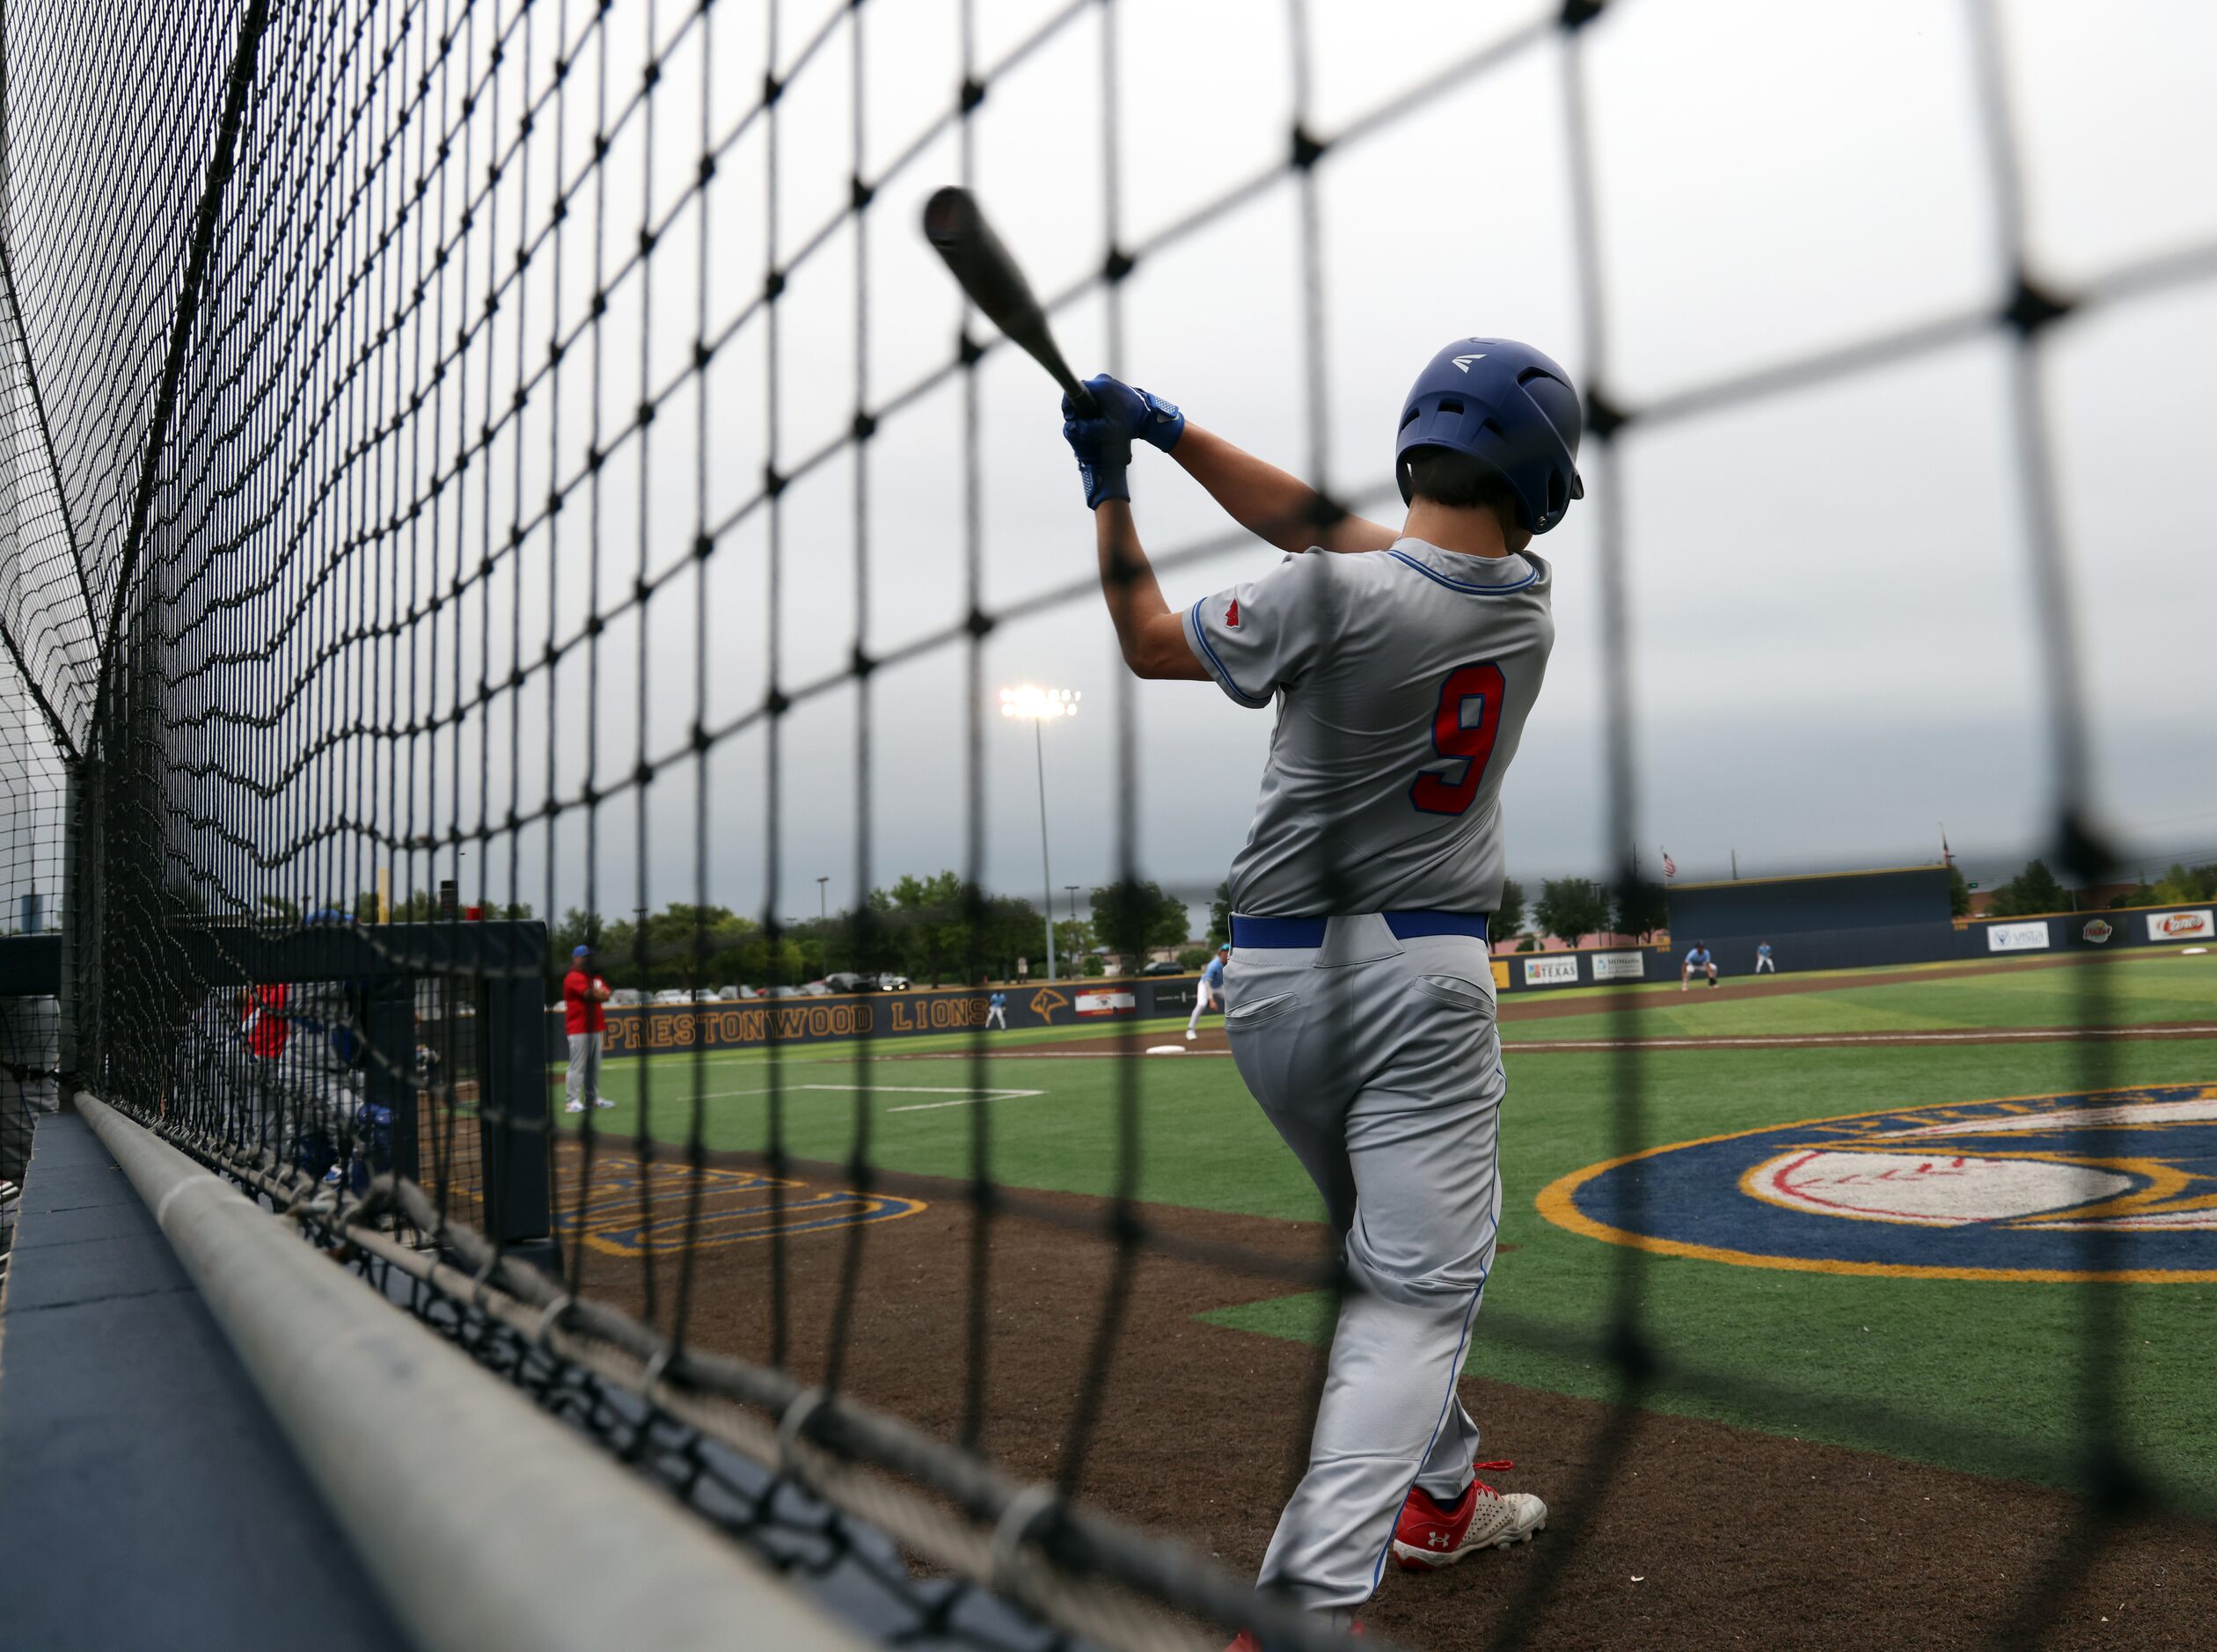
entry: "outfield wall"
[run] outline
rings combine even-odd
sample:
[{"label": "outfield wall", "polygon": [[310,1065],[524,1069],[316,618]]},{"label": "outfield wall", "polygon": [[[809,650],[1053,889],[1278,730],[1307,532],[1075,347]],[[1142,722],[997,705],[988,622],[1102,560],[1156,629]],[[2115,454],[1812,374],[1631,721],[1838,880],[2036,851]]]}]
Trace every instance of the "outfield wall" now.
[{"label": "outfield wall", "polygon": [[[743,1049],[780,1045],[906,1037],[963,1031],[986,1026],[993,990],[1005,994],[1005,1021],[1009,1029],[1116,1022],[1191,1012],[1196,976],[1119,978],[980,989],[927,989],[896,992],[720,1002],[686,1006],[625,1006],[608,1009],[604,1056],[617,1058],[699,1049]],[[561,1012],[547,1012],[549,1059],[562,1060],[567,1053]]]},{"label": "outfield wall", "polygon": [[[1966,918],[1929,923],[1795,931],[1769,931],[1708,944],[1723,978],[1752,976],[1759,941],[1768,940],[1780,973],[1984,960],[2067,951],[2088,953],[2213,942],[2217,916],[2211,909],[2144,908],[2019,918]],[[1494,959],[1496,990],[1521,991],[1676,980],[1687,944],[1679,946],[1520,954]]]},{"label": "outfield wall", "polygon": [[[2217,917],[2210,909],[2153,908],[2011,919],[1975,919],[1773,933],[1710,944],[1723,978],[1752,976],[1758,939],[1770,940],[1781,974],[1920,963],[1980,961],[2065,951],[2088,953],[2213,942]],[[945,989],[678,1006],[611,1008],[604,1055],[612,1059],[701,1049],[722,1050],[918,1036],[984,1027],[993,989]],[[1002,987],[1009,1030],[1145,1020],[1190,1013],[1196,976],[1127,977]],[[1683,947],[1652,946],[1519,954],[1491,960],[1496,990],[1510,994],[1677,981]],[[547,1054],[552,1063],[567,1057],[562,1014],[547,1013]]]},{"label": "outfield wall", "polygon": [[1671,885],[1666,893],[1670,933],[1689,947],[1696,938],[1708,939],[1716,951],[1741,938],[1752,944],[1779,930],[1804,933],[1867,928],[1897,928],[1949,921],[1951,879],[1947,866],[1931,866]]}]

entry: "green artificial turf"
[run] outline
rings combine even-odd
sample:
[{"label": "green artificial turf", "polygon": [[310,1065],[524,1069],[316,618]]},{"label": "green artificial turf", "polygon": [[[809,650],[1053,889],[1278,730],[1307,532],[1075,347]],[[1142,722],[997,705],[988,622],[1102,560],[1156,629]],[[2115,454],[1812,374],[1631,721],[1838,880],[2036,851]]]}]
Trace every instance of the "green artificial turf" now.
[{"label": "green artificial turf", "polygon": [[[2081,1378],[2087,1292],[2072,1285],[1786,1273],[1705,1261],[1641,1258],[1642,1320],[1665,1361],[1787,1390],[1723,1398],[1665,1386],[1641,1397],[1648,1407],[1985,1472],[2067,1482],[2082,1438]],[[873,1160],[900,1171],[966,1176],[982,1129],[994,1178],[1011,1186],[1100,1194],[1125,1186],[1149,1201],[1300,1221],[1321,1214],[1313,1192],[1221,1056],[1053,1059],[1053,1047],[1100,1028],[995,1034],[995,1049],[1038,1050],[1044,1058],[871,1060],[852,1046],[796,1046],[776,1058],[778,1133],[788,1152],[826,1160],[848,1157],[865,1112]],[[2093,1084],[2217,1080],[2217,1038],[2138,1042],[1651,1051],[1642,1058],[1643,1144],[1660,1144],[1884,1107],[2082,1090]],[[1514,1049],[1504,1129],[1504,1241],[1470,1360],[1473,1372],[1550,1391],[1606,1399],[1617,1378],[1594,1349],[1626,1250],[1552,1225],[1533,1202],[1556,1178],[1615,1154],[1617,1056]],[[2217,1433],[2206,1423],[2217,1341],[2217,1285],[2111,1286],[2122,1422],[2134,1457],[2148,1471],[2217,1509]],[[1838,990],[1706,1005],[1664,1002],[1643,1029],[1770,1032],[2067,1024],[2081,1004],[2074,969],[1905,982],[1866,973]],[[755,1050],[610,1063],[604,1086],[620,1106],[594,1116],[596,1128],[618,1137],[637,1129],[640,1081],[651,1079],[651,1133],[682,1140],[698,1118],[711,1147],[763,1148],[772,1132],[771,1057]],[[2160,956],[2101,965],[2116,1020],[2217,1020],[2217,961]],[[1207,1317],[1248,1331],[1306,1339],[1320,1334],[1320,1302],[1296,1296],[1231,1305]],[[963,1034],[881,1042],[879,1056],[962,1052]],[[1118,1158],[1124,1108],[1137,1109],[1137,1162]],[[1528,1023],[1532,1036],[1558,1037],[1584,1017]]]},{"label": "green artificial turf", "polygon": [[[1723,1400],[1671,1388],[1643,1396],[1649,1407],[1879,1451],[1949,1466],[2067,1483],[2078,1466],[2086,1290],[2052,1283],[1913,1279],[1789,1272],[1670,1257],[1642,1256],[1638,1301],[1645,1330],[1665,1360],[1799,1391],[1810,1400]],[[1511,1055],[1503,1162],[1509,1189],[1502,1256],[1490,1282],[1468,1369],[1501,1380],[1596,1399],[1612,1397],[1618,1378],[1597,1349],[1625,1251],[1554,1226],[1533,1209],[1536,1194],[1558,1177],[1613,1155],[1606,1115],[1612,1064],[1606,1055]],[[2074,1091],[2082,1084],[2077,1051],[2052,1045],[1899,1049],[1701,1052],[1650,1056],[1645,1094],[1649,1142],[1662,1143],[1897,1105]],[[2120,1312],[2116,1337],[2125,1434],[2141,1466],[2217,1510],[2217,1435],[2206,1426],[2213,1356],[2217,1356],[2217,1287],[2195,1283],[2100,1287]],[[2111,1084],[2184,1082],[2217,1078],[2217,1040],[2109,1046]],[[1314,1335],[1319,1304],[1284,1297],[1209,1314],[1218,1323],[1292,1337]],[[1833,1405],[1879,1407],[1906,1424],[1827,1414]],[[1569,1355],[1546,1345],[1568,1336],[1589,1346]]]},{"label": "green artificial turf", "polygon": [[[1723,998],[1698,983],[1681,994],[1674,985],[1638,1011],[1638,1033],[1658,1037],[1943,1031],[1957,1028],[2141,1025],[2170,1021],[2217,1021],[2217,954],[2197,956],[2161,952],[2074,967],[2017,969],[1952,978],[1919,979],[1913,972],[1870,972],[1826,977],[1839,983],[1836,990],[1782,992],[1775,997]],[[1503,1021],[1504,1042],[1584,1040],[1624,1036],[1621,1016],[1600,1012]]]}]

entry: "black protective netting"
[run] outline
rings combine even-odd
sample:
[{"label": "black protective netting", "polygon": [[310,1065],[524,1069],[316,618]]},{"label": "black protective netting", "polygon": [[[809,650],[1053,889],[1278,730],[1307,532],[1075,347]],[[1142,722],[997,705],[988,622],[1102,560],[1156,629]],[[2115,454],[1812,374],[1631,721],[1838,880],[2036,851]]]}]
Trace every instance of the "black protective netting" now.
[{"label": "black protective netting", "polygon": [[[1251,269],[1193,277],[1139,376],[1237,347],[1270,363],[1255,403],[1335,504],[1380,514],[1393,502],[1334,409],[1352,267],[1409,256],[1349,179],[1442,169],[1441,213],[1469,212],[1511,255],[1519,208],[1506,172],[1545,179],[1559,240],[1552,348],[1588,387],[1587,495],[1561,567],[1596,637],[1587,681],[1548,691],[1584,697],[1599,776],[1596,871],[1626,892],[1644,820],[1638,760],[1643,638],[1628,568],[1640,553],[1642,457],[1706,421],[1759,417],[1799,394],[1913,374],[1951,352],[1982,352],[2016,633],[2037,668],[2045,817],[2021,823],[2062,871],[2109,876],[2055,460],[2048,351],[2100,315],[2191,290],[2217,273],[2217,244],[2112,259],[2055,277],[2033,257],[2021,97],[1994,9],[1933,7],[1963,62],[1955,93],[1994,240],[1979,288],[1921,308],[1868,310],[1751,364],[1660,381],[1621,369],[1625,334],[1667,325],[1613,250],[1611,202],[1596,158],[1596,44],[1619,15],[1672,7],[1579,0],[1494,30],[1392,19],[1394,67],[1353,105],[1316,84],[1350,48],[1350,8],[1255,7],[1237,45],[1272,68],[1182,62],[1140,0],[1077,0],[1020,17],[981,1],[326,0],[323,4],[6,4],[0,149],[0,932],[67,925],[60,1061],[86,1084],[252,1180],[265,1193],[450,1265],[391,1287],[492,1365],[750,1536],[772,1527],[780,1563],[807,1572],[843,1554],[904,1600],[874,1620],[886,1635],[1008,1645],[1054,1633],[999,1618],[982,1627],[945,1579],[876,1575],[885,1555],[838,1522],[867,1512],[1085,1636],[1145,1636],[1120,1614],[1129,1596],[1235,1623],[1248,1612],[1237,1580],[1085,1510],[1146,1264],[1159,1256],[1245,1270],[1257,1297],[1339,1276],[1172,1232],[1140,1199],[1168,1125],[1138,1062],[1119,1063],[1107,1197],[1082,1209],[1009,1188],[990,1105],[889,1113],[878,1071],[817,1084],[777,1008],[814,976],[918,973],[957,983],[1035,969],[1050,944],[1037,910],[990,892],[999,829],[988,762],[996,647],[1022,628],[1099,603],[1074,515],[1037,545],[1016,420],[1052,429],[1053,391],[960,302],[917,234],[916,208],[933,186],[1002,186],[1018,251],[1078,247],[1040,280],[1072,357],[1123,365],[1132,298],[1155,271],[1247,238]],[[1497,1622],[1500,1645],[1544,1639],[1643,1400],[1796,1414],[1955,1461],[1961,1429],[1887,1397],[1806,1393],[1666,1349],[1650,1334],[1654,1294],[1670,1286],[1646,1251],[1597,1247],[1583,1284],[1610,1304],[1598,1335],[1490,1307],[1479,1338],[1608,1368],[1620,1408],[1575,1482],[1551,1488],[1557,1513]],[[2042,1632],[2121,1521],[2180,1499],[2130,1458],[2116,1426],[2125,1341],[2118,1287],[2071,1286],[2081,1461],[2063,1471],[2000,1416],[1977,1446],[1982,1460],[2085,1491],[2082,1526],[2023,1593],[1996,1645]],[[867,1263],[892,1242],[867,1220],[811,1225],[905,1198],[959,1206],[962,1331],[943,1416],[907,1429],[845,1397],[842,1379],[873,1336]],[[1088,1349],[1053,1451],[1007,1473],[990,1467],[998,1244],[1023,1224],[1079,1237],[1101,1261],[1070,1323],[1041,1328]],[[573,1118],[556,1068],[571,947],[626,992],[766,1011],[765,1057],[740,1070],[687,1030],[663,1060],[626,1064],[613,1128],[589,1107]],[[1101,881],[1164,883],[1204,907],[1216,878],[1167,849],[1182,788],[1246,789],[1251,775],[1177,773],[1122,674],[1085,704],[1111,731],[1098,800]],[[786,1423],[782,1462],[825,1490],[847,1465],[889,1470],[948,1530],[979,1528],[991,1542],[937,1550],[855,1492],[840,1516],[774,1509],[778,1482],[734,1479],[713,1423],[684,1411],[703,1395]],[[1657,1058],[1633,1010],[1597,1078],[1611,1094],[1612,1152],[1661,1140],[1646,1108]],[[1169,214],[1137,208],[1176,145],[1228,153]],[[1248,542],[1216,528],[1157,536],[1156,566],[1174,575]],[[998,1092],[983,1034],[920,1084]],[[1481,90],[1525,113],[1444,138],[1436,116]],[[734,1301],[705,1258],[742,1235],[757,1261]],[[1450,292],[1425,337],[1482,326],[1482,292]],[[2078,1043],[2077,1088],[2117,1082],[2116,1046]],[[2115,1273],[2127,1239],[2091,1224],[2084,1272]],[[2080,1020],[2098,1025],[2109,988],[2100,969],[2078,970]],[[523,1318],[496,1322],[467,1283],[496,1286]],[[838,1248],[826,1278],[801,1273],[803,1245]],[[835,1151],[812,1122],[829,1109],[852,1120]],[[1264,1607],[1284,1645],[1324,1643]],[[906,1132],[942,1123],[944,1148],[916,1153]]]}]

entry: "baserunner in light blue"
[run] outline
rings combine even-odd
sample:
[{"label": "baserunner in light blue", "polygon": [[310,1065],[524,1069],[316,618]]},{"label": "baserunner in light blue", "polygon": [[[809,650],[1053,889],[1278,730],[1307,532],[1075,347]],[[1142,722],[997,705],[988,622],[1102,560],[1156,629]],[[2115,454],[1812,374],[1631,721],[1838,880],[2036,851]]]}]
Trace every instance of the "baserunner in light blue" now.
[{"label": "baserunner in light blue", "polygon": [[1204,1011],[1219,1007],[1224,995],[1226,969],[1232,954],[1232,947],[1228,943],[1220,946],[1216,954],[1204,969],[1197,983],[1195,1005],[1189,1018],[1186,1038],[1189,1042],[1196,1039],[1199,1020]]},{"label": "baserunner in light blue", "polygon": [[[1504,1087],[1486,930],[1504,881],[1501,786],[1540,688],[1554,637],[1551,566],[1528,549],[1579,497],[1580,401],[1566,373],[1538,350],[1506,340],[1462,339],[1435,355],[1402,405],[1395,464],[1408,515],[1401,531],[1332,511],[1313,489],[1187,420],[1176,406],[1106,376],[1089,381],[1102,416],[1064,423],[1094,515],[1103,590],[1127,665],[1142,678],[1211,679],[1238,705],[1277,713],[1255,816],[1231,871],[1233,961],[1226,976],[1227,1030],[1240,1075],[1321,1192],[1356,1289],[1341,1309],[1306,1472],[1276,1528],[1258,1582],[1343,1623],[1372,1595],[1389,1553],[1416,1571],[1526,1539],[1545,1525],[1546,1506],[1531,1494],[1495,1492],[1473,1473],[1479,1435],[1454,1390],[1494,1256],[1502,1206],[1496,1144]],[[1134,437],[1168,451],[1240,523],[1291,554],[1261,577],[1174,610],[1163,598],[1132,523],[1127,471]]]}]

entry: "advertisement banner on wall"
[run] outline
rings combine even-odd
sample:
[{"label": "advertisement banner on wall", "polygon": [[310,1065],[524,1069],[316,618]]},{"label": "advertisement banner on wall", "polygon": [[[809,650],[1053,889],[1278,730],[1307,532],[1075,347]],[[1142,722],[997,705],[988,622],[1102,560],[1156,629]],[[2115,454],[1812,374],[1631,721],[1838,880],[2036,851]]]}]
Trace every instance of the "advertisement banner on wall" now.
[{"label": "advertisement banner on wall", "polygon": [[2152,941],[2208,940],[2217,933],[2217,914],[2212,908],[2147,914],[2147,918],[2148,939]]},{"label": "advertisement banner on wall", "polygon": [[2047,949],[2051,944],[2049,925],[2044,921],[1990,924],[1986,932],[1989,952],[1999,953]]},{"label": "advertisement banner on wall", "polygon": [[[684,1006],[610,1006],[604,1054],[617,1058],[693,1049],[746,1049],[769,1044],[898,1037],[976,1029],[1071,1025],[1074,1020],[1189,1012],[1195,989],[1190,977],[1133,983],[1084,983],[1003,987],[1005,1020],[989,1021],[990,990],[914,990],[895,993],[734,1002]],[[558,1008],[548,1014],[550,1059],[566,1059],[562,1012]]]},{"label": "advertisement banner on wall", "polygon": [[2111,939],[2116,932],[2111,925],[2103,918],[2097,917],[2089,920],[2082,927],[2081,933],[2082,940],[2090,945],[2104,945]]},{"label": "advertisement banner on wall", "polygon": [[1577,958],[1572,954],[1558,954],[1529,958],[1524,962],[1524,978],[1526,986],[1576,984],[1578,978]]},{"label": "advertisement banner on wall", "polygon": [[1596,981],[1643,978],[1645,974],[1645,954],[1631,952],[1628,953],[1602,953],[1594,954],[1592,961],[1592,975]]}]

